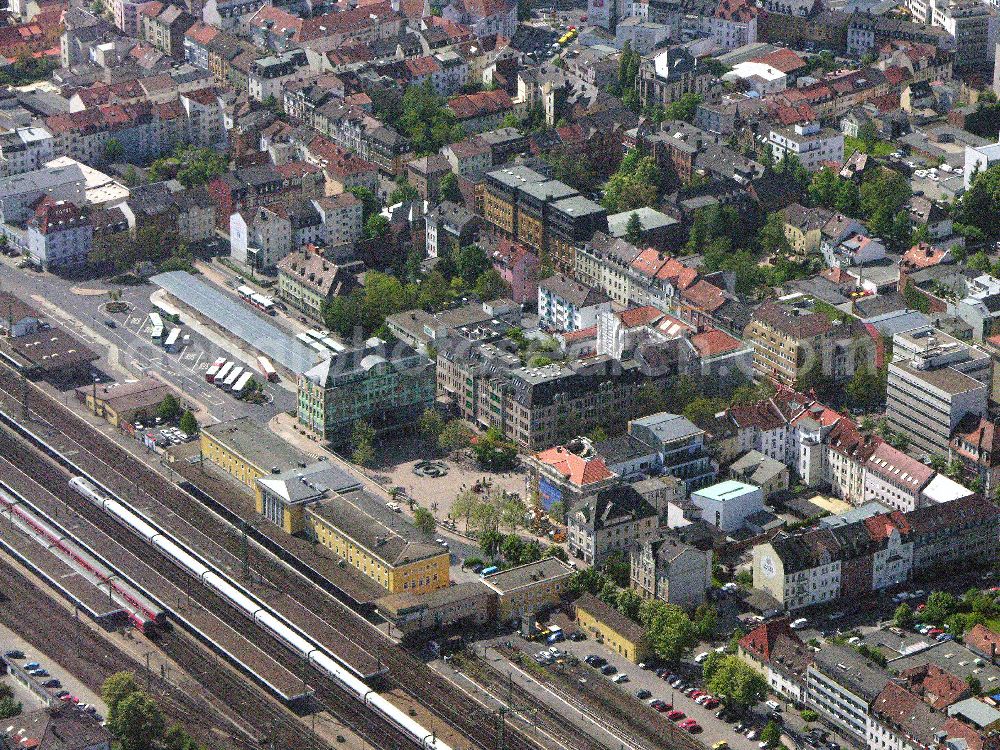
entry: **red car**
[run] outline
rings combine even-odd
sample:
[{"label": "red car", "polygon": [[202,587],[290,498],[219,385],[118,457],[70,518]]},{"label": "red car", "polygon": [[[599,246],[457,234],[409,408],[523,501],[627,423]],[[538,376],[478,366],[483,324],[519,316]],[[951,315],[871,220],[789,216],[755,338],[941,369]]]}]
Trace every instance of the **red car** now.
[{"label": "red car", "polygon": [[711,709],[715,709],[720,705],[720,701],[716,698],[712,697],[705,701],[703,704],[706,708]]},{"label": "red car", "polygon": [[930,637],[936,637],[944,633],[943,629],[937,628],[933,628],[926,634]]},{"label": "red car", "polygon": [[678,724],[679,727],[691,733],[693,733],[701,731],[701,727],[695,719],[691,718],[684,720]]},{"label": "red car", "polygon": [[649,705],[659,712],[666,712],[672,709],[672,706],[668,704],[664,701],[660,699],[654,699]]},{"label": "red car", "polygon": [[677,722],[685,718],[685,712],[678,710],[672,710],[667,713],[667,718],[672,721]]},{"label": "red car", "polygon": [[690,699],[696,699],[706,694],[705,691],[699,690],[696,689],[690,693]]}]

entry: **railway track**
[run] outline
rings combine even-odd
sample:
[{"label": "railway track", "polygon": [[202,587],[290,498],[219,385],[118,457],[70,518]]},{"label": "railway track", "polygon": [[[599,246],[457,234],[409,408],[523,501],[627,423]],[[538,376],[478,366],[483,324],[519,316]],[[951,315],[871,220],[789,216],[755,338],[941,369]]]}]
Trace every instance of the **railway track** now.
[{"label": "railway track", "polygon": [[[110,517],[71,490],[66,483],[71,476],[15,437],[4,426],[0,431],[0,452],[27,473],[39,484],[98,528],[124,543],[121,527]],[[319,672],[310,668],[309,673],[318,701],[355,733],[375,748],[386,750],[408,750],[418,745],[392,725],[373,713]],[[190,587],[191,580],[187,573],[166,562],[159,552],[135,537],[126,545],[135,556],[157,570],[177,586],[190,588],[193,598],[208,610],[228,623],[243,636],[259,644],[264,637],[273,647],[271,653],[290,671],[301,671],[302,663],[269,635],[260,630],[216,595],[202,587]],[[301,726],[288,737],[294,741],[287,748],[308,747],[308,739],[303,736],[305,728]],[[227,692],[229,699],[236,699],[238,695]]]},{"label": "railway track", "polygon": [[[0,609],[0,622],[60,664],[95,692],[99,692],[105,679],[116,672],[126,671],[134,673],[141,680],[143,667],[120,649],[116,648],[60,606],[52,606],[51,600],[36,585],[0,558],[0,589],[3,593]],[[221,715],[209,702],[160,680],[151,681],[147,692],[156,700],[169,723],[178,723],[200,741],[220,750],[253,750],[262,747],[250,733]],[[23,613],[45,612],[45,617],[27,616]],[[252,717],[245,717],[247,722],[252,724]]]},{"label": "railway track", "polygon": [[[508,730],[501,736],[496,722],[485,722],[467,711],[468,699],[460,690],[435,673],[423,662],[375,629],[358,614],[268,554],[261,554],[255,559],[257,569],[277,588],[304,604],[350,641],[373,646],[388,670],[386,680],[390,687],[397,687],[470,740],[481,750],[491,750],[503,744],[504,750],[538,750],[538,746],[519,732]],[[41,431],[50,437],[60,436],[80,449],[71,458],[106,486],[127,496],[139,488],[178,514],[233,555],[243,557],[242,540],[236,531],[207,508],[160,474],[141,462],[114,441],[33,384],[28,384],[29,405],[44,403],[48,417]],[[24,391],[21,379],[5,367],[0,367],[0,387],[14,404],[20,403]],[[321,688],[316,685],[319,698]]]}]

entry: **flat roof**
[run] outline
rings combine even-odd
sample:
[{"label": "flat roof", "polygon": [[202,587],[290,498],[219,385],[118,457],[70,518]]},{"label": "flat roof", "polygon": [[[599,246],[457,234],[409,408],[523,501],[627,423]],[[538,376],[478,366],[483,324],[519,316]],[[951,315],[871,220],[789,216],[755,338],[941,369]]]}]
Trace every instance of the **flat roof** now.
[{"label": "flat roof", "polygon": [[760,491],[760,488],[754,485],[734,480],[728,480],[698,490],[692,493],[705,498],[722,502],[731,499]]},{"label": "flat roof", "polygon": [[275,362],[298,375],[306,372],[318,362],[319,354],[273,324],[265,320],[236,298],[212,287],[184,271],[172,271],[153,276],[150,280],[209,320],[246,343]]},{"label": "flat roof", "polygon": [[903,372],[910,377],[920,380],[931,386],[951,395],[959,394],[987,387],[985,384],[949,366],[925,370],[916,369],[909,363],[905,361],[890,362],[890,368],[895,368]]},{"label": "flat roof", "polygon": [[483,581],[502,594],[536,583],[553,580],[569,576],[573,573],[573,567],[555,557],[549,557],[541,560],[512,568],[483,577]]},{"label": "flat roof", "polygon": [[241,417],[236,419],[202,427],[202,432],[214,439],[249,463],[271,474],[278,474],[315,463],[315,459],[255,422],[249,417]]}]

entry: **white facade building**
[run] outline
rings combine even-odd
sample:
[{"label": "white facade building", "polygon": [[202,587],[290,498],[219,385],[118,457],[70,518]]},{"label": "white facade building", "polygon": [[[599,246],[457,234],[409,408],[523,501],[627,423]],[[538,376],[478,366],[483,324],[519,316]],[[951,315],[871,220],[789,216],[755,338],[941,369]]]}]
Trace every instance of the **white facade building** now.
[{"label": "white facade building", "polygon": [[842,163],[844,159],[844,136],[842,132],[820,126],[819,122],[809,122],[787,127],[772,129],[769,136],[769,141],[774,159],[779,162],[786,152],[797,157],[804,167],[810,171],[817,171],[822,167],[824,162]]}]

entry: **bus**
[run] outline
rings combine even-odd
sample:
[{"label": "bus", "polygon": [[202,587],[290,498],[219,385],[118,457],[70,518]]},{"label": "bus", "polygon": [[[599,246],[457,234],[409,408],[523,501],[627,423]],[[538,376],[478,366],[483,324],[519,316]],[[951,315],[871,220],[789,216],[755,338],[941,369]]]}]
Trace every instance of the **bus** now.
[{"label": "bus", "polygon": [[212,383],[216,375],[219,371],[226,361],[225,357],[219,357],[208,367],[205,373],[205,378],[207,382]]},{"label": "bus", "polygon": [[255,293],[255,292],[251,287],[244,285],[237,287],[237,293],[240,298],[246,301],[250,301]]},{"label": "bus", "polygon": [[261,372],[267,382],[278,382],[278,376],[270,361],[265,356],[259,356],[257,360]]},{"label": "bus", "polygon": [[251,297],[250,302],[251,304],[269,315],[275,315],[276,311],[274,303],[272,298],[267,296],[255,293]]},{"label": "bus", "polygon": [[151,341],[158,343],[162,340],[164,332],[164,326],[161,315],[155,312],[151,312],[149,315],[149,319],[151,327]]},{"label": "bus", "polygon": [[246,370],[233,385],[232,391],[232,395],[237,398],[241,397],[251,379],[253,374],[250,370]]},{"label": "bus", "polygon": [[226,361],[218,371],[213,379],[213,383],[217,386],[221,387],[231,371],[235,366],[235,362],[231,361]]},{"label": "bus", "polygon": [[306,332],[304,335],[311,340],[318,341],[322,341],[327,335],[325,332],[318,330],[313,329]]},{"label": "bus", "polygon": [[241,366],[236,366],[228,375],[223,383],[223,390],[230,391],[244,372],[244,368]]},{"label": "bus", "polygon": [[167,352],[174,353],[180,349],[180,342],[179,342],[181,330],[182,329],[178,326],[173,327],[164,342],[164,347]]}]

